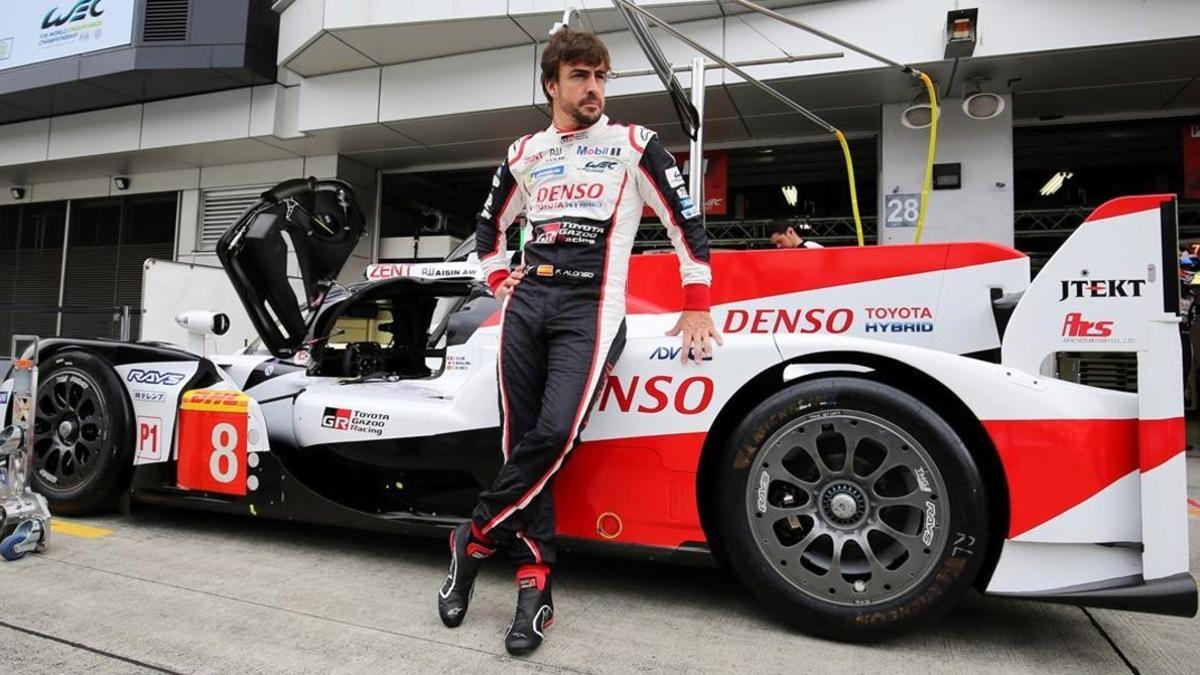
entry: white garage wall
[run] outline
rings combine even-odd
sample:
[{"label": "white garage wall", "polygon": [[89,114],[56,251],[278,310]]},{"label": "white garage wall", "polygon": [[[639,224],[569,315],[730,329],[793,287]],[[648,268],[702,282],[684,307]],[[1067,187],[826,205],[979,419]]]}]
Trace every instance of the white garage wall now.
[{"label": "white garage wall", "polygon": [[[960,99],[943,100],[935,163],[962,163],[962,189],[932,191],[922,241],[990,241],[1013,245],[1013,160],[1011,98],[1006,96],[1005,112],[991,120],[972,120],[963,113]],[[882,221],[884,192],[919,193],[923,179],[927,152],[928,130],[912,130],[900,124],[901,113],[908,104],[890,104],[882,107],[879,213]],[[881,228],[881,243],[911,243],[915,234],[912,228]]]}]

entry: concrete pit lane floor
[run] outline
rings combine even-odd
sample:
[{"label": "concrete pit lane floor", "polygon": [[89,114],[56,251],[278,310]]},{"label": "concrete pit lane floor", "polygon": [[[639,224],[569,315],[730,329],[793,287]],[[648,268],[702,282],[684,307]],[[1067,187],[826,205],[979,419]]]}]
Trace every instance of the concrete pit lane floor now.
[{"label": "concrete pit lane floor", "polygon": [[[854,646],[813,638],[773,621],[722,571],[564,555],[556,576],[557,617],[545,644],[528,659],[507,657],[501,641],[511,619],[516,590],[506,563],[497,561],[482,572],[467,621],[460,629],[444,629],[435,614],[435,592],[446,574],[447,552],[445,542],[143,506],[127,517],[88,518],[58,527],[48,552],[0,565],[0,673],[106,673],[161,672],[205,673],[558,672],[622,673],[651,671],[868,673],[1194,673],[1200,660],[1200,620],[1076,608],[971,595],[965,604],[930,629],[876,646]],[[1200,457],[1189,458],[1191,569],[1200,568]]]}]

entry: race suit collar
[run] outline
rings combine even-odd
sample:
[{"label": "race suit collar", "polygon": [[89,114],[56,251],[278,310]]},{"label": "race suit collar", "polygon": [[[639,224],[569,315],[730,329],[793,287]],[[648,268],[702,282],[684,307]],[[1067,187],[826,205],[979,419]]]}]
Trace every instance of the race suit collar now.
[{"label": "race suit collar", "polygon": [[607,126],[609,123],[609,119],[606,114],[602,114],[598,120],[594,124],[587,127],[581,127],[576,129],[568,130],[560,129],[552,122],[547,131],[562,135],[567,134],[575,134],[595,128]]}]

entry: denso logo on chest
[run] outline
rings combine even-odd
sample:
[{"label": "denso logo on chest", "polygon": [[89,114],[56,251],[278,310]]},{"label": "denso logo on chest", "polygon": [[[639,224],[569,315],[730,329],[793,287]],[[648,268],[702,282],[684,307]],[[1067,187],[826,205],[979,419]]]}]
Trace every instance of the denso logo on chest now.
[{"label": "denso logo on chest", "polygon": [[605,189],[605,185],[601,183],[576,183],[574,184],[557,185],[539,188],[536,193],[535,199],[538,203],[547,202],[586,199],[597,200],[601,198]]}]

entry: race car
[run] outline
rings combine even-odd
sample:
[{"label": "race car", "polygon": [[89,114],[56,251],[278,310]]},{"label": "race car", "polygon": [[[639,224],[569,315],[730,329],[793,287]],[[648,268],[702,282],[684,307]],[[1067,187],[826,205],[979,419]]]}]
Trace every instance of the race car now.
[{"label": "race car", "polygon": [[[1096,209],[1031,282],[1028,257],[1003,245],[975,243],[713,252],[713,314],[725,344],[703,363],[684,363],[678,342],[666,337],[683,299],[674,255],[635,254],[629,268],[627,343],[555,488],[562,548],[659,560],[718,563],[734,573],[768,610],[812,633],[841,640],[872,641],[925,625],[956,605],[972,586],[990,594],[1193,617],[1198,593],[1189,571],[1174,196],[1120,198]],[[163,343],[52,339],[41,342],[35,484],[59,514],[90,514],[129,501],[439,537],[464,519],[501,464],[496,368],[499,306],[462,250],[444,264],[368,268],[364,282],[343,285],[335,281],[364,229],[364,218],[348,184],[313,179],[284,183],[268,192],[220,239],[218,254],[261,340],[234,355],[212,356]],[[1057,354],[1121,351],[1137,355],[1137,393],[1115,391],[1057,379]],[[301,271],[303,299],[293,291],[286,274],[291,250]]]}]

